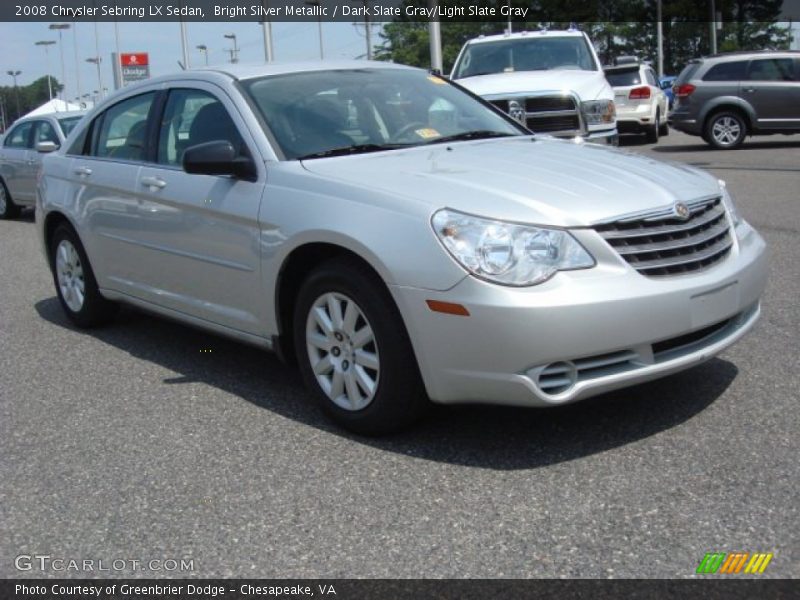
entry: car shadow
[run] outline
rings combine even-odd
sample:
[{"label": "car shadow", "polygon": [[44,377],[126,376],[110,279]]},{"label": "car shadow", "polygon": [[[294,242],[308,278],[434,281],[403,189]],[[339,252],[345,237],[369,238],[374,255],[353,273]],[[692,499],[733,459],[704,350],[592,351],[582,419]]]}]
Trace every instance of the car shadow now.
[{"label": "car shadow", "polygon": [[167,385],[200,382],[237,396],[255,405],[301,423],[373,448],[432,461],[498,470],[532,469],[576,459],[626,445],[680,425],[704,410],[723,394],[738,374],[736,366],[726,360],[714,359],[702,366],[661,380],[626,390],[611,393],[573,405],[543,409],[534,409],[476,405],[466,406],[433,406],[427,417],[407,431],[381,438],[357,436],[344,431],[327,421],[313,403],[296,369],[287,367],[273,354],[128,308],[123,308],[114,325],[87,331],[75,330],[63,313],[57,299],[53,297],[38,302],[35,307],[41,317],[51,323],[91,337],[128,353],[135,358],[157,364],[179,375],[162,380]]},{"label": "car shadow", "polygon": [[675,153],[709,151],[723,155],[728,152],[733,152],[760,149],[774,149],[795,148],[800,147],[800,141],[795,140],[789,141],[761,141],[747,140],[738,149],[732,150],[718,150],[709,145],[697,138],[700,142],[691,144],[669,145],[656,145],[651,149],[656,152]]}]

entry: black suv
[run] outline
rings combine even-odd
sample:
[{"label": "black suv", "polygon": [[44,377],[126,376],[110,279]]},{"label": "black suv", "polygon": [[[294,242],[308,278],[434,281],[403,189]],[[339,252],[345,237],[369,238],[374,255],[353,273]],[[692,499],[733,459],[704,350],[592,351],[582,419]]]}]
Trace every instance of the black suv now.
[{"label": "black suv", "polygon": [[692,135],[700,135],[708,143],[717,148],[730,149],[740,146],[747,135],[784,134],[800,133],[800,51],[761,51],[722,54],[691,61],[680,74],[673,87],[675,105],[669,116],[670,127]]}]

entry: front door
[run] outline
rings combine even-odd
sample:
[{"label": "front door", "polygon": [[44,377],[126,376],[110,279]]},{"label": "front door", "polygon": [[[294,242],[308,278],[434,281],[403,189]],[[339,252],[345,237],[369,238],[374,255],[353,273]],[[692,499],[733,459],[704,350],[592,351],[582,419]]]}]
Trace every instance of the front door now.
[{"label": "front door", "polygon": [[137,184],[141,227],[138,233],[141,245],[150,249],[148,262],[153,268],[141,274],[142,279],[157,295],[157,301],[169,308],[248,333],[261,334],[258,325],[267,302],[259,296],[260,274],[258,213],[265,182],[262,161],[257,182],[230,177],[187,174],[182,168],[182,156],[186,148],[211,141],[227,140],[243,154],[252,155],[256,146],[235,106],[223,91],[210,84],[196,83],[190,88],[177,88],[169,91],[158,129],[156,163],[143,166]]},{"label": "front door", "polygon": [[0,152],[0,172],[13,202],[20,205],[32,205],[35,199],[35,178],[31,177],[32,167],[31,162],[34,158],[32,147],[33,121],[28,121],[15,126],[4,138],[2,150]]},{"label": "front door", "polygon": [[741,84],[743,97],[756,109],[758,129],[795,129],[800,127],[800,84],[795,69],[794,58],[764,58],[752,60],[749,65],[746,79]]}]

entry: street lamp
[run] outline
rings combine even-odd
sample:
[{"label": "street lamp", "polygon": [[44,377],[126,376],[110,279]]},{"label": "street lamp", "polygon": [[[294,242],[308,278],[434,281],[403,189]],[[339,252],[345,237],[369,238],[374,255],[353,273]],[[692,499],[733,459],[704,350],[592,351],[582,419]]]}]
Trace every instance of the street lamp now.
[{"label": "street lamp", "polygon": [[229,34],[224,34],[224,38],[232,40],[233,44],[233,48],[231,52],[231,63],[238,63],[238,56],[239,50],[237,42],[237,38],[236,34],[233,33]]},{"label": "street lamp", "polygon": [[[322,25],[322,21],[321,16],[322,12],[320,9],[318,12],[318,29],[319,41],[320,59],[324,58],[323,46]],[[321,7],[321,0],[304,0],[306,5],[312,6]]]},{"label": "street lamp", "polygon": [[196,49],[200,51],[200,52],[204,54],[205,64],[205,66],[209,66],[208,52],[208,48],[205,44],[201,44],[196,46]]},{"label": "street lamp", "polygon": [[35,44],[37,46],[41,46],[44,48],[46,56],[47,74],[48,85],[49,93],[49,98],[51,102],[53,98],[50,70],[49,55],[48,46],[56,44],[56,42],[51,40],[36,41]]},{"label": "street lamp", "polygon": [[62,31],[71,28],[69,24],[64,23],[62,24],[50,24],[48,29],[58,31],[61,63],[62,87],[62,99],[66,100],[66,81],[65,70],[64,53]]},{"label": "street lamp", "polygon": [[8,70],[7,73],[9,75],[13,78],[16,100],[17,118],[21,117],[19,94],[17,83],[17,76],[21,75],[21,70]]},{"label": "street lamp", "polygon": [[102,58],[99,56],[95,57],[91,57],[86,59],[86,63],[91,63],[96,65],[98,78],[99,89],[103,89],[102,77],[101,72],[101,62]]}]

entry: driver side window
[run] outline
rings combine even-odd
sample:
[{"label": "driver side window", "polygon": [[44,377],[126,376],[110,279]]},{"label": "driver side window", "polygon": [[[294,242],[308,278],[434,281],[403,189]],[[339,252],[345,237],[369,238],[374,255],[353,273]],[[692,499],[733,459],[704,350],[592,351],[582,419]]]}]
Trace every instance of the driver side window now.
[{"label": "driver side window", "polygon": [[205,91],[190,89],[172,89],[169,94],[159,131],[157,162],[164,165],[181,166],[185,149],[196,145],[214,141],[229,141],[238,153],[242,153],[244,148],[243,140],[228,111],[219,99]]}]

